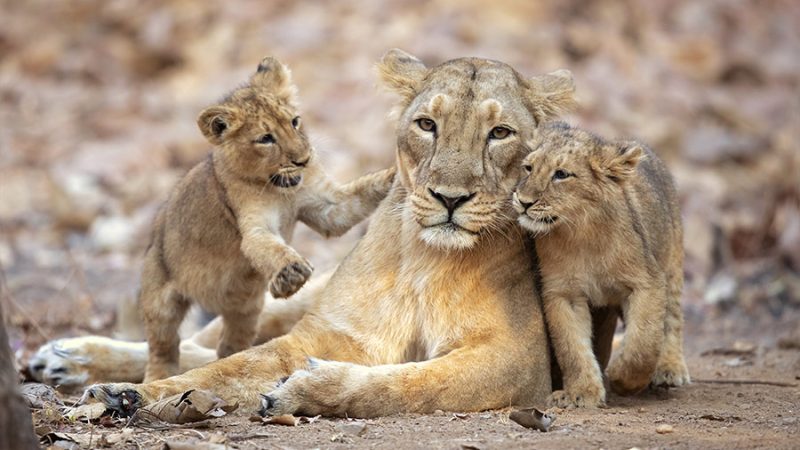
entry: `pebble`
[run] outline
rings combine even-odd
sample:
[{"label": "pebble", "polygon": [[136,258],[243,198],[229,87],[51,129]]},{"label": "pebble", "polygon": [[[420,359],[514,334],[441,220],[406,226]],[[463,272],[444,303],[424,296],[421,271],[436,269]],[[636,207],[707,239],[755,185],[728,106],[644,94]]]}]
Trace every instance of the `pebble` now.
[{"label": "pebble", "polygon": [[671,425],[667,424],[663,424],[656,427],[656,432],[659,434],[666,434],[671,433],[675,430],[674,429]]}]

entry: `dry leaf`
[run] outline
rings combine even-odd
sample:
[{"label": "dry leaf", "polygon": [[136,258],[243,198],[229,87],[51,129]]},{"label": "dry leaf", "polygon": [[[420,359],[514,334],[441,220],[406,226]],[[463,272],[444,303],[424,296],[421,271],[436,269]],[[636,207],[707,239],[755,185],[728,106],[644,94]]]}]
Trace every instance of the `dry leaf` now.
[{"label": "dry leaf", "polygon": [[302,424],[309,424],[314,422],[321,416],[310,417],[300,416],[302,417],[297,417],[288,414],[286,415],[260,417],[262,416],[252,416],[250,419],[251,422],[260,422],[264,424],[271,424],[289,426],[296,426]]},{"label": "dry leaf", "polygon": [[20,386],[20,392],[30,408],[42,409],[43,407],[54,405],[59,406],[63,406],[62,401],[58,398],[55,390],[53,387],[39,383],[25,383]]},{"label": "dry leaf", "polygon": [[545,413],[535,408],[527,408],[511,412],[509,418],[513,421],[527,428],[536,429],[543,432],[547,432],[556,418],[555,414],[551,413]]},{"label": "dry leaf", "polygon": [[72,420],[91,421],[100,418],[106,411],[106,406],[102,403],[91,403],[78,406],[74,408],[68,408],[65,414],[67,418]]},{"label": "dry leaf", "polygon": [[141,408],[135,413],[134,421],[138,423],[156,420],[163,422],[175,424],[181,424],[195,422],[223,416],[237,409],[239,404],[229,405],[208,391],[198,390],[190,390],[181,394],[170,397]]}]

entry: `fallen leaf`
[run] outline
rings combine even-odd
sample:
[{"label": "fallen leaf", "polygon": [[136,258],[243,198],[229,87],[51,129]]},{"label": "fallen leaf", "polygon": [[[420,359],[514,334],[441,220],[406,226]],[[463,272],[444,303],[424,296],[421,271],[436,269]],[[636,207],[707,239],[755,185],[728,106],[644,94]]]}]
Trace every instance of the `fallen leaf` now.
[{"label": "fallen leaf", "polygon": [[198,390],[190,390],[180,394],[169,397],[158,402],[143,407],[136,411],[133,421],[138,424],[144,423],[155,420],[173,424],[181,424],[195,422],[223,416],[237,409],[239,404],[230,405],[208,391]]},{"label": "fallen leaf", "polygon": [[68,408],[65,415],[69,420],[91,421],[100,418],[106,411],[106,406],[102,403],[89,403],[72,408]]},{"label": "fallen leaf", "polygon": [[168,441],[164,443],[163,449],[166,450],[224,450],[228,448],[227,446],[220,444],[209,442],[203,442],[194,440],[192,441]]},{"label": "fallen leaf", "polygon": [[523,427],[536,429],[543,432],[547,432],[556,418],[555,414],[551,413],[545,413],[535,408],[526,408],[511,412],[509,418]]},{"label": "fallen leaf", "polygon": [[49,405],[63,406],[63,402],[59,399],[55,390],[53,387],[40,383],[25,383],[20,386],[20,392],[30,408],[41,409]]},{"label": "fallen leaf", "polygon": [[302,416],[298,417],[286,414],[288,415],[272,416],[267,416],[263,417],[259,416],[253,416],[248,419],[252,422],[260,422],[264,424],[270,424],[288,426],[296,426],[302,424],[309,424],[314,422],[321,416],[309,417]]}]

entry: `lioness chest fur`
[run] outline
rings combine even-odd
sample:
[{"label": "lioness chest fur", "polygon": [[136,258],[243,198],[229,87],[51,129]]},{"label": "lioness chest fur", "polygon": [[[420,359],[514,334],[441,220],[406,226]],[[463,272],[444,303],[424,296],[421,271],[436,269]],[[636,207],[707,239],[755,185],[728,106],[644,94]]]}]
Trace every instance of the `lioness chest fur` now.
[{"label": "lioness chest fur", "polygon": [[607,142],[585,131],[559,123],[544,127],[532,145],[533,151],[523,161],[524,176],[515,192],[513,201],[521,225],[534,233],[541,266],[544,309],[556,356],[564,377],[564,389],[554,392],[550,398],[551,403],[560,406],[598,406],[606,401],[602,374],[591,348],[592,328],[589,307],[620,307],[626,328],[621,351],[607,369],[612,388],[623,395],[637,392],[650,384],[677,386],[687,383],[689,378],[682,352],[682,318],[680,299],[683,281],[682,227],[675,188],[665,165],[651,150],[635,142]]},{"label": "lioness chest fur", "polygon": [[192,300],[223,317],[223,330],[217,348],[218,357],[223,357],[252,346],[266,289],[276,298],[289,297],[303,285],[312,272],[311,264],[287,244],[298,219],[325,236],[341,235],[373,211],[389,190],[394,176],[394,168],[365,176],[347,185],[338,186],[327,178],[307,138],[297,111],[294,88],[287,67],[272,58],[264,58],[247,86],[237,89],[218,104],[205,109],[198,118],[198,126],[216,149],[181,180],[158,214],[154,225],[152,241],[145,258],[140,299],[149,347],[149,356],[145,379],[154,380],[177,374],[179,366],[179,338],[176,330]]}]

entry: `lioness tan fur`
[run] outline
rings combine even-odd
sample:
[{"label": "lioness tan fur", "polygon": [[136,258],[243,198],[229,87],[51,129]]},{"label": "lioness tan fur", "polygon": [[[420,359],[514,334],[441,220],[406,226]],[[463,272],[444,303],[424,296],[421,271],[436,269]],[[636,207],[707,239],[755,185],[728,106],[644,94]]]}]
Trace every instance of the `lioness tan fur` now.
[{"label": "lioness tan fur", "polygon": [[553,393],[549,402],[558,406],[597,406],[604,403],[605,397],[601,368],[592,351],[592,327],[590,307],[621,307],[626,330],[620,353],[609,365],[608,373],[612,389],[621,394],[635,393],[649,384],[677,386],[690,382],[682,351],[682,316],[680,301],[683,279],[682,225],[673,181],[666,167],[651,150],[635,142],[607,142],[587,132],[561,124],[545,126],[531,147],[535,149],[523,162],[525,175],[513,197],[520,225],[534,233],[542,280],[544,309],[557,360],[564,376],[564,389]]},{"label": "lioness tan fur", "polygon": [[218,357],[224,357],[252,346],[266,288],[277,298],[290,296],[303,285],[312,272],[310,263],[288,244],[298,219],[325,236],[341,235],[372,212],[387,193],[394,175],[394,168],[362,177],[348,185],[337,186],[327,178],[308,140],[297,111],[295,92],[288,69],[274,58],[265,58],[247,85],[236,90],[219,103],[203,110],[197,121],[199,128],[216,149],[181,180],[155,219],[151,245],[146,252],[139,300],[149,346],[149,357],[145,380],[162,379],[180,372],[178,328],[192,300],[222,316],[224,325],[217,347]]},{"label": "lioness tan fur", "polygon": [[[368,417],[402,412],[469,411],[543,402],[551,392],[550,360],[541,304],[531,275],[535,269],[530,241],[516,225],[509,200],[520,174],[521,158],[530,151],[526,144],[536,133],[537,125],[572,104],[573,82],[566,71],[527,79],[504,63],[476,58],[455,59],[432,68],[396,49],[386,54],[378,67],[384,82],[402,95],[397,124],[397,176],[391,191],[375,213],[365,236],[318,293],[309,310],[287,335],[177,376],[144,384],[109,384],[92,386],[85,393],[126,414],[143,404],[190,389],[207,389],[226,400],[251,408],[261,405],[263,414],[291,413]],[[292,375],[277,388],[277,381]]]}]

